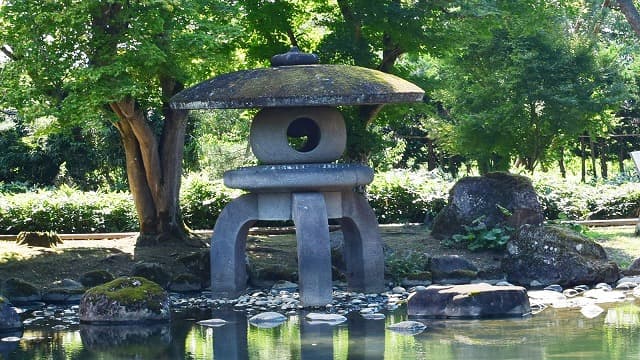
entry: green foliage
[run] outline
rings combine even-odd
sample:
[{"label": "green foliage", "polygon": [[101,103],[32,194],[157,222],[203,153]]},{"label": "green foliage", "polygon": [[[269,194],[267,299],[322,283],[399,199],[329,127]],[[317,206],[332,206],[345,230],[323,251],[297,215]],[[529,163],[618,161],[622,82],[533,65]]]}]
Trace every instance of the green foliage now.
[{"label": "green foliage", "polygon": [[60,233],[81,233],[137,231],[137,222],[134,208],[130,195],[119,192],[108,193],[96,192],[83,192],[64,186],[56,190],[41,190],[33,192],[0,195],[0,234],[16,234],[23,231],[54,231]]},{"label": "green foliage", "polygon": [[384,173],[377,174],[373,182],[367,189],[367,198],[375,213],[379,223],[423,223],[426,217],[434,217],[446,205],[450,183],[444,179],[436,172],[400,170],[395,170]]},{"label": "green foliage", "polygon": [[401,254],[390,254],[385,257],[385,274],[390,277],[391,277],[394,282],[398,283],[404,279],[418,277],[425,275],[427,266],[428,258],[425,254],[412,251],[407,252],[409,253]]},{"label": "green foliage", "polygon": [[197,229],[212,229],[218,216],[226,204],[241,193],[224,187],[221,181],[212,181],[206,178],[202,175],[191,175],[185,181],[181,191],[181,205],[183,219],[190,228]]},{"label": "green foliage", "polygon": [[484,215],[472,221],[472,225],[464,225],[465,234],[455,234],[449,239],[442,241],[445,245],[453,247],[463,245],[471,251],[489,250],[488,249],[500,250],[504,248],[508,240],[510,239],[513,229],[507,226],[499,226],[491,228],[488,228],[484,221]]},{"label": "green foliage", "polygon": [[477,161],[481,172],[508,169],[511,161],[518,159],[527,170],[532,171],[541,163],[548,163],[554,150],[573,142],[581,133],[604,134],[615,123],[612,115],[627,94],[627,87],[615,49],[603,47],[566,31],[564,18],[557,17],[557,5],[524,2],[502,2],[499,10],[510,15],[498,18],[489,36],[471,37],[461,45],[462,51],[454,53],[446,62],[443,86],[435,95],[448,109],[440,128],[439,138],[442,145],[457,153]]},{"label": "green foliage", "polygon": [[617,181],[609,182],[599,182],[587,184],[578,183],[573,181],[565,181],[552,177],[539,175],[533,178],[533,183],[544,211],[546,220],[574,220],[599,219],[636,218],[640,213],[640,193],[637,182],[633,181],[621,183]]}]

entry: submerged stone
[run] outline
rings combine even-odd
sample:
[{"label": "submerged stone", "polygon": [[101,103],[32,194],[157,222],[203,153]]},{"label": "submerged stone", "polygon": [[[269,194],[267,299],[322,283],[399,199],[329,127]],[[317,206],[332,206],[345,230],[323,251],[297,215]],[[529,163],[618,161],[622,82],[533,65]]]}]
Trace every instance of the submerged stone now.
[{"label": "submerged stone", "polygon": [[446,318],[453,317],[469,317],[473,318],[522,316],[531,313],[529,300],[525,288],[514,286],[494,286],[487,284],[471,284],[467,285],[443,286],[431,286],[423,291],[418,291],[410,295],[407,306],[407,312],[409,316]]},{"label": "submerged stone", "polygon": [[426,325],[421,322],[415,321],[405,321],[393,324],[387,327],[391,331],[402,334],[407,335],[416,335],[422,333],[426,329]]},{"label": "submerged stone", "polygon": [[308,322],[312,324],[325,323],[323,324],[337,325],[346,321],[347,321],[347,318],[341,315],[335,314],[311,313],[310,313],[305,316],[305,318]]},{"label": "submerged stone", "polygon": [[225,325],[228,323],[227,321],[222,319],[214,318],[215,319],[210,319],[198,321],[197,324],[202,326],[209,327],[220,327]]},{"label": "submerged stone", "polygon": [[168,293],[157,284],[144,278],[138,277],[122,277],[105,284],[89,289],[81,299],[79,311],[80,321],[84,323],[124,323],[154,321],[170,321],[170,299]]},{"label": "submerged stone", "polygon": [[0,296],[0,333],[22,329],[22,325],[20,317],[9,301],[5,297]]}]

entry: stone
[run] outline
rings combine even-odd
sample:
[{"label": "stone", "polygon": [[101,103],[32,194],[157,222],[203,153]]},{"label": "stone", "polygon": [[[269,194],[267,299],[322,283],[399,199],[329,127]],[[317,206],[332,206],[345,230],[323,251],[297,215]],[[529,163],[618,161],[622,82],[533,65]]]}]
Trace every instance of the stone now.
[{"label": "stone", "polygon": [[175,292],[191,292],[200,291],[202,288],[200,279],[194,275],[187,273],[183,273],[174,277],[171,281],[169,286],[169,290]]},{"label": "stone", "polygon": [[562,293],[550,290],[532,290],[528,292],[528,297],[537,303],[548,304],[550,305],[556,303],[565,302],[567,299]]},{"label": "stone", "polygon": [[4,297],[0,296],[0,333],[5,333],[7,332],[19,330],[23,328],[23,326],[19,315],[13,307],[11,303]]},{"label": "stone", "polygon": [[600,289],[591,289],[583,293],[583,297],[595,299],[597,303],[608,303],[624,301],[626,300],[626,296],[624,291],[612,291]]},{"label": "stone", "polygon": [[[507,225],[515,229],[524,224],[541,224],[544,218],[542,208],[530,180],[522,176],[506,173],[498,172],[479,177],[466,177],[459,180],[452,188],[449,193],[448,205],[439,213],[434,220],[431,234],[438,239],[446,239],[455,234],[465,234],[464,225],[471,225],[473,221],[481,217],[488,228],[492,228]],[[511,215],[505,214],[505,208]]]},{"label": "stone", "polygon": [[279,292],[280,291],[287,291],[292,292],[298,289],[298,285],[295,283],[288,281],[284,280],[280,280],[275,283],[271,288],[271,289]]},{"label": "stone", "polygon": [[184,265],[188,272],[196,276],[202,280],[202,282],[208,284],[210,281],[210,273],[211,263],[210,252],[207,248],[202,250],[193,252],[179,257],[176,260]]},{"label": "stone", "polygon": [[305,318],[309,323],[314,324],[318,324],[323,323],[321,324],[337,325],[347,321],[347,318],[341,315],[335,314],[329,314],[317,313],[311,312],[306,315]]},{"label": "stone", "polygon": [[115,279],[114,275],[109,272],[105,270],[93,270],[85,272],[81,275],[79,280],[81,284],[85,287],[89,288],[104,284],[111,281]]},{"label": "stone", "polygon": [[64,279],[53,283],[42,293],[42,301],[49,303],[78,303],[81,299],[85,291],[84,286],[80,282],[70,279]]},{"label": "stone", "polygon": [[228,108],[255,108],[301,106],[317,106],[360,105],[422,101],[424,91],[415,85],[393,75],[365,68],[345,65],[324,65],[316,64],[243,70],[221,75],[184,90],[171,98],[171,107],[178,109]]},{"label": "stone", "polygon": [[640,258],[637,258],[631,263],[627,269],[627,272],[631,274],[640,274]]},{"label": "stone", "polygon": [[163,288],[167,289],[172,277],[170,273],[161,265],[157,263],[138,262],[134,266],[131,272],[131,276],[136,277],[142,277],[153,282],[159,284]]},{"label": "stone", "polygon": [[249,319],[249,323],[254,326],[261,328],[271,328],[276,327],[280,325],[285,322],[287,318],[283,315],[279,313],[275,312],[264,312],[253,316]]},{"label": "stone", "polygon": [[168,293],[157,284],[143,277],[121,277],[107,283],[87,290],[81,300],[79,310],[79,315],[81,323],[92,323],[96,324],[103,323],[109,324],[118,323],[134,323],[152,321],[162,322],[170,320],[170,299]]},{"label": "stone", "polygon": [[396,323],[388,326],[387,329],[393,332],[399,333],[405,335],[416,335],[421,333],[427,328],[426,325],[421,322],[415,321],[401,321],[403,322]]},{"label": "stone", "polygon": [[538,226],[530,225],[523,225],[507,243],[506,253],[502,260],[503,271],[508,275],[507,280],[515,284],[527,286],[535,281],[543,286],[557,284],[563,287],[569,287],[582,284],[594,284],[600,282],[612,283],[618,279],[619,270],[616,264],[608,260],[605,251],[600,245],[578,233],[565,227],[557,225]]},{"label": "stone", "polygon": [[448,255],[430,258],[430,269],[433,282],[443,284],[465,284],[471,282],[476,277],[478,270],[473,264],[461,256],[455,255]]},{"label": "stone", "polygon": [[581,308],[580,311],[582,315],[589,319],[595,318],[604,312],[604,309],[594,304],[590,304],[592,305],[587,305]]},{"label": "stone", "polygon": [[617,285],[623,283],[633,283],[637,285],[640,285],[640,276],[624,276],[617,281]]},{"label": "stone", "polygon": [[548,290],[562,293],[563,291],[563,287],[557,284],[552,284],[550,285],[545,287],[544,290]]},{"label": "stone", "polygon": [[197,324],[202,326],[209,327],[220,327],[225,325],[228,323],[227,321],[222,319],[214,318],[215,319],[210,319],[198,321]]},{"label": "stone", "polygon": [[361,314],[361,315],[364,319],[371,320],[383,320],[385,319],[385,315],[381,313],[367,313],[365,314]]},{"label": "stone", "polygon": [[42,298],[39,290],[33,285],[21,279],[17,278],[11,278],[4,281],[3,291],[3,295],[11,301],[14,305],[19,305],[41,301]]},{"label": "stone", "polygon": [[522,316],[531,313],[529,299],[525,288],[514,286],[495,286],[487,284],[471,284],[467,285],[438,286],[434,284],[423,291],[417,291],[409,296],[407,304],[407,312],[410,317],[463,318],[504,317]]}]

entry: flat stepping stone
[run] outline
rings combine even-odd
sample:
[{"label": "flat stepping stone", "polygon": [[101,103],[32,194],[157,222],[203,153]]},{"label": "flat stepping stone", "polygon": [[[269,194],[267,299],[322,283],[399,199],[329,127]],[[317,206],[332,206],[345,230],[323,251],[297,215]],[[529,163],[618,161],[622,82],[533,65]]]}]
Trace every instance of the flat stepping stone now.
[{"label": "flat stepping stone", "polygon": [[287,320],[285,316],[279,313],[275,312],[266,312],[255,315],[249,319],[249,323],[254,326],[261,328],[271,328],[279,326]]},{"label": "flat stepping stone", "polygon": [[522,316],[532,313],[526,289],[516,286],[494,286],[483,283],[476,284],[445,286],[431,286],[424,290],[413,293],[408,300],[407,311],[409,316],[422,317],[448,318],[452,317],[457,318],[509,317]]},{"label": "flat stepping stone", "polygon": [[320,324],[318,323],[333,325],[337,325],[347,321],[347,318],[341,315],[335,314],[311,313],[310,313],[305,316],[305,318],[308,322],[312,324]]}]

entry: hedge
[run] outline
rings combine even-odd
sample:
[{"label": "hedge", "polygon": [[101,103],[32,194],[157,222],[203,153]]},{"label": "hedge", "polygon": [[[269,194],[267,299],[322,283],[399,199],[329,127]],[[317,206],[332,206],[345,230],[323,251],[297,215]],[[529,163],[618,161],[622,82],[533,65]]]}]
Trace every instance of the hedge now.
[{"label": "hedge", "polygon": [[[0,234],[16,234],[22,231],[54,231],[60,233],[88,233],[137,231],[138,227],[135,210],[131,196],[123,192],[84,192],[64,186],[57,189],[29,189],[24,192],[10,192],[6,190],[26,190],[16,186],[0,186]],[[533,182],[548,219],[605,219],[637,217],[640,209],[640,184],[636,182],[585,184],[567,182],[543,176],[533,178]],[[436,214],[446,205],[449,190],[453,184],[452,180],[436,172],[399,170],[376,174],[374,182],[367,188],[366,195],[380,223],[419,223]],[[201,175],[192,175],[184,179],[181,194],[181,211],[186,224],[192,229],[211,229],[224,206],[242,192],[225,188],[220,181],[213,181]]]}]

